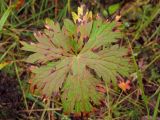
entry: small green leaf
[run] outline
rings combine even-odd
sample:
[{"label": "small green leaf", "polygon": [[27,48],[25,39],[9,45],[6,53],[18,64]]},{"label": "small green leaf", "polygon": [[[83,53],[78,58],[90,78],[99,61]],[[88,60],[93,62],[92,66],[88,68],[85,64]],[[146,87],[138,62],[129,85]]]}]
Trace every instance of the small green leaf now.
[{"label": "small green leaf", "polygon": [[74,25],[72,21],[68,19],[64,19],[64,25],[67,30],[72,34],[75,34],[76,27],[75,24]]},{"label": "small green leaf", "polygon": [[120,3],[116,3],[118,4],[114,4],[110,6],[109,6],[108,10],[110,15],[111,15],[117,11],[120,7]]}]

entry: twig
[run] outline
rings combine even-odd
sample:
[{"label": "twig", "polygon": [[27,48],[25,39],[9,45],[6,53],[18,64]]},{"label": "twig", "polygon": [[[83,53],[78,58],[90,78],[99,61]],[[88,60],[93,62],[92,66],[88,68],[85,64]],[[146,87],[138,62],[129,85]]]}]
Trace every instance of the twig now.
[{"label": "twig", "polygon": [[[22,110],[18,112],[39,112],[43,111],[45,110],[44,109],[33,109],[29,110]],[[47,108],[46,110],[45,108],[46,111],[57,111],[63,109],[61,108],[53,108],[55,109],[51,108]]]}]

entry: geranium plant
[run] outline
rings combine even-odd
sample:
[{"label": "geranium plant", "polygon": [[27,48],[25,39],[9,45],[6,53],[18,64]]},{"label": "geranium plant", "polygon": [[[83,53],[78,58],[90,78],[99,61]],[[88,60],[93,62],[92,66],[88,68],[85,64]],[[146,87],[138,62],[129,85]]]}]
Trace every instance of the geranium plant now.
[{"label": "geranium plant", "polygon": [[116,85],[117,83],[116,77],[119,75],[124,76],[128,76],[129,69],[128,58],[124,57],[127,53],[127,49],[116,45],[117,40],[122,37],[121,33],[117,31],[116,22],[107,22],[100,19],[93,20],[92,13],[85,9],[84,10],[84,6],[78,7],[78,14],[72,13],[73,18],[74,22],[68,19],[64,19],[64,26],[60,27],[59,23],[53,21],[49,19],[46,19],[46,23],[44,31],[35,33],[34,34],[37,40],[37,42],[33,44],[29,44],[25,42],[22,42],[23,46],[23,50],[34,52],[27,59],[26,61],[33,64],[38,64],[38,67],[32,70],[35,75],[31,84],[31,88],[35,89],[48,99],[50,99],[53,94],[58,92],[61,93],[61,99],[64,112],[88,112],[92,110],[92,104],[98,104],[101,97],[103,97],[102,93],[98,92],[95,85],[105,83],[105,85],[112,83],[112,84]]}]

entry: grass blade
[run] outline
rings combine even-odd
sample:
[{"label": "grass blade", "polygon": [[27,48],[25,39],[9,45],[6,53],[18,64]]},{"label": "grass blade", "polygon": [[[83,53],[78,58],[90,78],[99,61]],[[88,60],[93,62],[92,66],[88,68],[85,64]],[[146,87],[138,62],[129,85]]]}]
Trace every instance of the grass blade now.
[{"label": "grass blade", "polygon": [[1,18],[0,21],[1,25],[0,23],[0,32],[2,30],[5,23],[13,8],[13,6],[10,6],[5,12]]},{"label": "grass blade", "polygon": [[160,93],[159,93],[156,105],[154,110],[153,119],[153,120],[157,120],[156,119],[158,113],[158,109],[160,101]]}]

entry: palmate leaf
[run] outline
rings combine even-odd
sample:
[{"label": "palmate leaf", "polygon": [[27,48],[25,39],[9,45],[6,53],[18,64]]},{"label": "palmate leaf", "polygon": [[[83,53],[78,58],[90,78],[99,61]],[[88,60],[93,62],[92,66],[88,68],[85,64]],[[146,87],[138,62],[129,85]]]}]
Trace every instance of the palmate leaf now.
[{"label": "palmate leaf", "polygon": [[[106,85],[111,83],[117,85],[116,81],[116,77],[119,75],[128,77],[130,67],[128,63],[129,58],[125,57],[128,50],[115,44],[118,38],[122,36],[120,32],[114,32],[113,28],[116,29],[116,23],[112,22],[111,23],[100,20],[92,20],[87,16],[91,16],[90,12],[86,11],[86,15],[81,7],[77,16],[76,16],[74,12],[74,16],[82,18],[74,18],[74,24],[71,20],[67,19],[64,20],[64,26],[61,28],[59,24],[54,22],[48,18],[46,21],[46,29],[42,32],[38,32],[34,34],[38,42],[36,43],[29,44],[25,42],[21,42],[23,46],[22,49],[27,51],[34,52],[25,61],[36,64],[41,65],[32,71],[35,75],[32,83],[30,88],[35,89],[38,91],[44,96],[49,99],[56,93],[58,92],[62,93],[61,98],[64,111],[69,113],[74,112],[88,112],[92,110],[93,104],[99,104],[100,100],[104,95],[96,90],[96,85],[101,84],[103,80]],[[76,19],[81,20],[77,22],[76,23]]]}]

